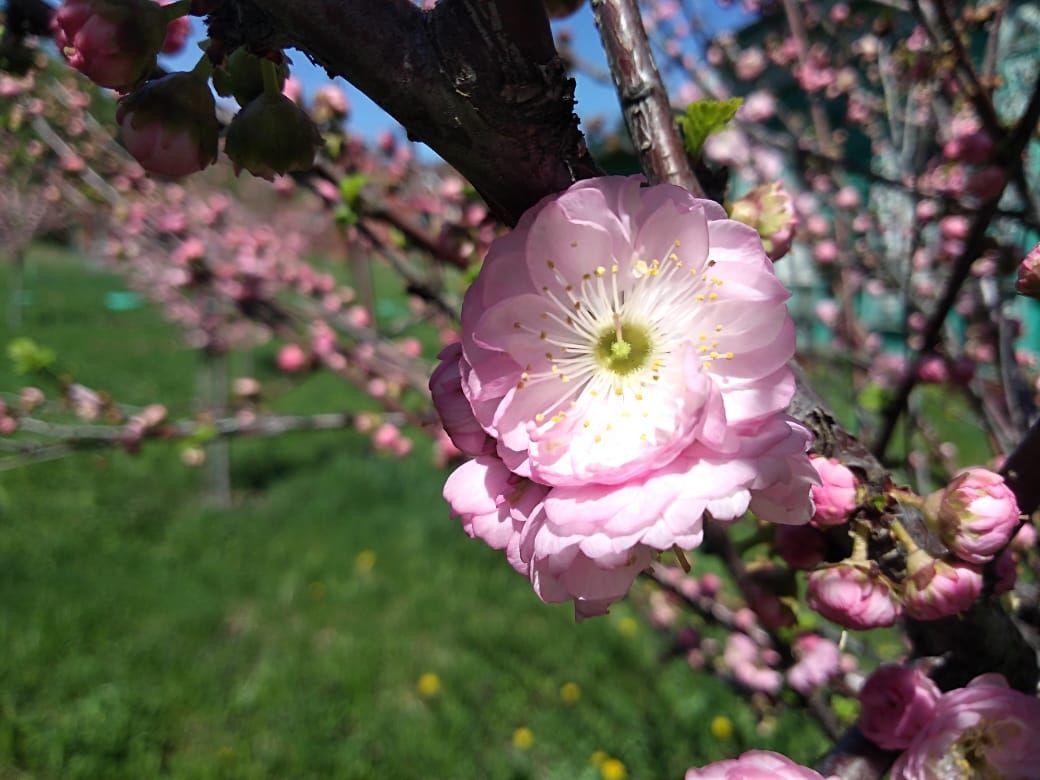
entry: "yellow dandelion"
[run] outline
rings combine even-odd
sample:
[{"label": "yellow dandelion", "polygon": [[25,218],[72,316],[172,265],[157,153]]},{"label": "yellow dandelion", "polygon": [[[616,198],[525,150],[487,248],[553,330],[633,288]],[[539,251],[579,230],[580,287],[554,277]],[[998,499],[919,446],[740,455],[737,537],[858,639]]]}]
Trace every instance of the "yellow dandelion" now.
[{"label": "yellow dandelion", "polygon": [[610,758],[608,754],[601,750],[597,750],[589,757],[589,763],[593,766],[598,768],[602,766],[604,762]]},{"label": "yellow dandelion", "polygon": [[514,747],[520,750],[527,750],[534,744],[534,734],[528,727],[519,727],[513,732],[512,741]]},{"label": "yellow dandelion", "polygon": [[429,699],[438,695],[441,688],[441,682],[437,674],[430,672],[426,672],[420,676],[415,687],[421,697]]},{"label": "yellow dandelion", "polygon": [[632,637],[636,635],[639,627],[637,621],[631,617],[622,617],[617,624],[617,629],[623,636]]},{"label": "yellow dandelion", "polygon": [[717,739],[722,740],[726,740],[732,737],[734,730],[733,722],[726,716],[720,715],[712,719],[710,727],[712,735]]},{"label": "yellow dandelion", "polygon": [[619,760],[615,758],[607,758],[600,766],[600,773],[603,780],[624,780],[628,774],[625,765]]},{"label": "yellow dandelion", "polygon": [[560,689],[560,694],[561,698],[565,703],[572,704],[578,701],[581,697],[581,690],[578,684],[571,682],[565,682]]},{"label": "yellow dandelion", "polygon": [[363,574],[369,572],[373,569],[376,562],[376,555],[374,551],[367,549],[358,553],[355,559],[355,567],[358,572]]}]

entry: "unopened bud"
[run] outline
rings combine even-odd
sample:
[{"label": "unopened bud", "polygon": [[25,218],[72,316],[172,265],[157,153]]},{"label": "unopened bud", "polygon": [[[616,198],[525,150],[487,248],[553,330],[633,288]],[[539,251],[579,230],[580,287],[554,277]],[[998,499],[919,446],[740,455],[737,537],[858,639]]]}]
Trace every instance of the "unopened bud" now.
[{"label": "unopened bud", "polygon": [[215,102],[206,80],[194,73],[175,73],[150,82],[121,100],[117,115],[124,143],[136,160],[149,172],[172,178],[181,177],[204,169],[216,161],[219,126],[215,114]]},{"label": "unopened bud", "polygon": [[774,261],[779,260],[789,251],[798,222],[792,199],[778,180],[755,188],[732,204],[730,213],[731,217],[752,227],[759,233],[768,257]]},{"label": "unopened bud", "polygon": [[295,171],[309,170],[313,165],[316,153],[321,144],[321,136],[310,117],[287,97],[266,91],[246,106],[232,121],[227,132],[225,152],[233,162],[236,172],[245,169],[254,175],[271,180],[277,175]]}]

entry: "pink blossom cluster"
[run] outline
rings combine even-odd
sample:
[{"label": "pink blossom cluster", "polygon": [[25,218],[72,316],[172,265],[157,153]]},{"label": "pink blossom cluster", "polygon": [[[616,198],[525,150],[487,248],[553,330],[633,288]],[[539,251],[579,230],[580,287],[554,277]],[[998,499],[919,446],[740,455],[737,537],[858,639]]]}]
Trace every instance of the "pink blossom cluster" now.
[{"label": "pink blossom cluster", "polygon": [[749,508],[764,521],[804,524],[811,514],[810,486],[817,480],[806,455],[809,433],[783,414],[794,388],[786,363],[794,349],[793,327],[785,306],[787,294],[774,275],[755,230],[726,218],[722,208],[668,185],[643,189],[636,178],[609,177],[581,182],[529,211],[514,231],[494,243],[463,305],[463,342],[444,351],[430,385],[445,428],[460,450],[474,458],[450,476],[444,494],[469,533],[502,550],[544,601],[574,601],[577,617],[602,614],[661,550],[699,546],[706,515],[721,521],[737,519]]},{"label": "pink blossom cluster", "polygon": [[1040,702],[1034,694],[1025,694],[1010,688],[1002,675],[985,674],[975,678],[965,687],[942,693],[918,668],[886,665],[878,669],[868,680],[860,694],[862,710],[859,725],[865,735],[884,749],[903,751],[892,769],[892,780],[943,780],[956,777],[997,777],[1008,780],[1028,780],[1035,777],[1040,766],[1040,743],[1035,739],[1040,730]]}]

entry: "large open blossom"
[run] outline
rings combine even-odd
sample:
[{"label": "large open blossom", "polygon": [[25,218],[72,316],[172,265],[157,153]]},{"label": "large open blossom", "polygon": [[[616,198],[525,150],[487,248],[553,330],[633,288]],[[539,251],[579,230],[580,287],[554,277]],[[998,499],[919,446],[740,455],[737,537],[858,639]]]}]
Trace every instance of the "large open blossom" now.
[{"label": "large open blossom", "polygon": [[[431,388],[447,432],[463,452],[479,459],[461,467],[447,484],[444,494],[471,533],[504,550],[545,601],[575,600],[578,616],[601,613],[624,592],[657,551],[700,544],[704,515],[731,521],[750,509],[765,520],[795,524],[807,522],[811,513],[810,485],[817,479],[806,455],[809,433],[783,414],[795,387],[786,363],[794,352],[794,329],[785,304],[789,294],[775,276],[756,231],[727,217],[721,206],[669,185],[642,188],[638,178],[607,177],[581,182],[529,210],[514,231],[494,242],[463,304],[461,348],[446,349]],[[496,522],[474,521],[473,490],[494,502]]]},{"label": "large open blossom", "polygon": [[892,780],[954,780],[974,778],[1000,778],[1004,780],[1027,780],[1040,776],[1040,701],[1035,696],[1012,690],[1000,674],[985,674],[976,678],[965,687],[948,692],[941,697],[930,720],[917,734],[892,769]]}]

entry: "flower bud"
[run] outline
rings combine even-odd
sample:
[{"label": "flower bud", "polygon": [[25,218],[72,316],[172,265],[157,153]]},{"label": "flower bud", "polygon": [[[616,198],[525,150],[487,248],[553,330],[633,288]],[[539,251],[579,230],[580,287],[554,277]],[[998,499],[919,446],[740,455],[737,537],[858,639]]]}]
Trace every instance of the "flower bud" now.
[{"label": "flower bud", "polygon": [[67,0],[54,15],[51,22],[56,44],[72,66],[100,86],[121,90],[127,90],[148,74],[164,41],[167,25],[166,11],[151,0]]},{"label": "flower bud", "polygon": [[167,26],[164,39],[161,48],[161,53],[168,55],[178,54],[184,49],[187,39],[191,32],[192,27],[190,19],[186,16],[180,16],[170,21]]},{"label": "flower bud", "polygon": [[244,168],[254,175],[271,180],[277,175],[295,171],[308,170],[313,166],[316,153],[321,144],[321,136],[310,117],[282,94],[270,94],[265,91],[235,116],[228,129],[225,152],[234,164],[236,174]]},{"label": "flower bud", "polygon": [[925,510],[927,516],[936,526],[941,540],[959,559],[976,564],[986,563],[1008,543],[1018,527],[1020,514],[1014,494],[1000,475],[984,468],[977,467],[962,471],[943,491],[938,491],[928,498]]},{"label": "flower bud", "polygon": [[215,113],[215,102],[206,80],[193,73],[174,73],[149,82],[120,101],[117,118],[126,147],[142,167],[152,173],[172,178],[181,177],[204,169],[216,161],[219,126]]},{"label": "flower bud", "polygon": [[933,681],[916,668],[890,665],[878,668],[865,683],[860,693],[861,712],[858,725],[863,734],[874,743],[887,750],[902,750],[909,746],[913,739],[930,720],[941,695],[940,691]]},{"label": "flower bud", "polygon": [[1037,244],[1024,259],[1019,267],[1015,290],[1020,294],[1029,297],[1040,299],[1040,244]]},{"label": "flower bud", "polygon": [[863,630],[892,625],[901,615],[902,610],[894,595],[891,583],[873,564],[846,561],[813,572],[808,579],[807,603],[812,609],[838,625],[855,630]]},{"label": "flower bud", "polygon": [[949,562],[933,558],[919,548],[909,554],[907,561],[908,576],[903,583],[903,603],[908,615],[919,620],[934,620],[958,614],[968,609],[981,593],[983,581],[980,571],[973,565],[957,561]]},{"label": "flower bud", "polygon": [[293,344],[287,344],[282,346],[277,355],[276,360],[277,365],[280,370],[286,373],[297,373],[305,369],[308,365],[310,360],[307,354],[299,345]]},{"label": "flower bud", "polygon": [[322,123],[345,119],[349,112],[349,102],[344,92],[336,86],[329,84],[318,88],[314,94],[312,114],[315,121]]},{"label": "flower bud", "polygon": [[850,514],[858,506],[857,495],[857,481],[855,475],[845,466],[833,458],[812,457],[810,461],[820,477],[821,484],[812,486],[811,490],[815,508],[812,522],[819,527],[837,525],[847,522]]},{"label": "flower bud", "polygon": [[759,233],[768,257],[774,261],[781,259],[790,249],[798,222],[792,199],[779,181],[774,181],[754,189],[733,203],[730,210],[730,217],[753,227]]}]

